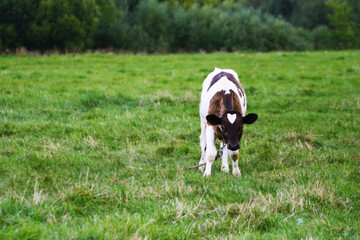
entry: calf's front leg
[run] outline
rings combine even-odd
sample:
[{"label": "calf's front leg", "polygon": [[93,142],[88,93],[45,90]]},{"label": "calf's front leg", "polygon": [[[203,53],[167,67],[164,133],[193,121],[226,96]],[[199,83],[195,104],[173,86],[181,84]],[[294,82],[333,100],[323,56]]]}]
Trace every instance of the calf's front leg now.
[{"label": "calf's front leg", "polygon": [[[201,156],[200,160],[199,165],[206,163],[206,130],[206,123],[203,123],[202,121],[201,126],[200,142],[201,152]],[[205,167],[204,166],[200,166],[198,169],[202,172],[203,172]]]},{"label": "calf's front leg", "polygon": [[221,171],[226,173],[229,172],[228,155],[228,150],[226,146],[226,143],[222,142],[220,143],[220,147],[221,147],[223,152],[222,156],[222,160]]},{"label": "calf's front leg", "polygon": [[206,165],[204,175],[203,174],[204,177],[212,175],[211,174],[211,168],[214,161],[217,153],[215,143],[215,134],[213,128],[214,127],[208,126],[206,128],[206,152],[205,156],[206,160]]},{"label": "calf's front leg", "polygon": [[233,151],[230,150],[229,153],[230,151],[230,157],[232,160],[233,171],[232,172],[233,175],[239,177],[241,176],[241,173],[239,168],[238,163],[239,150]]}]

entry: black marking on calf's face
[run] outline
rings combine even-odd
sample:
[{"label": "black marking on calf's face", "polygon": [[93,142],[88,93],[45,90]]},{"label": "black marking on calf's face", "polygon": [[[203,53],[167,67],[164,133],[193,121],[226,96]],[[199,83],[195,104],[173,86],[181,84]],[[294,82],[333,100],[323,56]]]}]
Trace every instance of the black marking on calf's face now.
[{"label": "black marking on calf's face", "polygon": [[[240,141],[242,136],[243,128],[242,118],[240,113],[236,112],[228,112],[227,114],[226,112],[222,118],[223,131],[224,139],[227,144],[229,150],[233,150],[234,151],[240,148]],[[236,114],[236,116],[235,120],[232,124],[228,118],[229,114],[232,114],[230,115]]]}]

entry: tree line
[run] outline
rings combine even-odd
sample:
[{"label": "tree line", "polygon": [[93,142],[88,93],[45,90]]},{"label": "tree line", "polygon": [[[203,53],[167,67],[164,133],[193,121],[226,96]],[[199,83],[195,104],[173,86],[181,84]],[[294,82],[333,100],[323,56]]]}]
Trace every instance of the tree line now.
[{"label": "tree line", "polygon": [[24,46],[29,50],[44,51],[52,50],[67,51],[83,51],[91,49],[111,49],[125,51],[142,52],[217,51],[221,50],[228,51],[240,50],[259,51],[284,50],[337,49],[360,48],[360,1],[356,0],[206,0],[86,0],[1,0],[0,9],[0,51],[12,51],[19,47]]}]

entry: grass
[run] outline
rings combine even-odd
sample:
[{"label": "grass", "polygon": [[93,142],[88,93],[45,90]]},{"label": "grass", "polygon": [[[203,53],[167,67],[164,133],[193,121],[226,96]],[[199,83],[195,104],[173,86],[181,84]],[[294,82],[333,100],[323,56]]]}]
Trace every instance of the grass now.
[{"label": "grass", "polygon": [[[0,239],[188,239],[213,238],[217,239],[238,238],[251,239],[360,238],[360,51],[345,51],[340,52],[229,53],[162,55],[114,55],[96,54],[22,57],[4,56],[0,58]],[[220,172],[220,162],[215,162],[211,178],[204,179],[199,171],[183,170],[189,166],[197,164],[200,158],[199,136],[200,130],[198,111],[202,81],[215,66],[222,68],[231,68],[237,71],[247,94],[248,112],[256,112],[260,118],[255,124],[245,127],[239,161],[242,177],[238,178]]]}]

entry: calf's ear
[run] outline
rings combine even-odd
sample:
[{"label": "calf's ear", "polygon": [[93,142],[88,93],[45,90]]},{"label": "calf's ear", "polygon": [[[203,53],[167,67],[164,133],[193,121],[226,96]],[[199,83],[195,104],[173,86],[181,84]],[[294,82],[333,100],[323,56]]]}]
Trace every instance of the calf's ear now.
[{"label": "calf's ear", "polygon": [[206,118],[208,122],[212,125],[220,125],[221,123],[221,119],[215,115],[207,115]]},{"label": "calf's ear", "polygon": [[254,113],[251,113],[249,114],[244,117],[243,118],[243,123],[247,124],[251,124],[255,122],[258,118],[258,115]]}]

